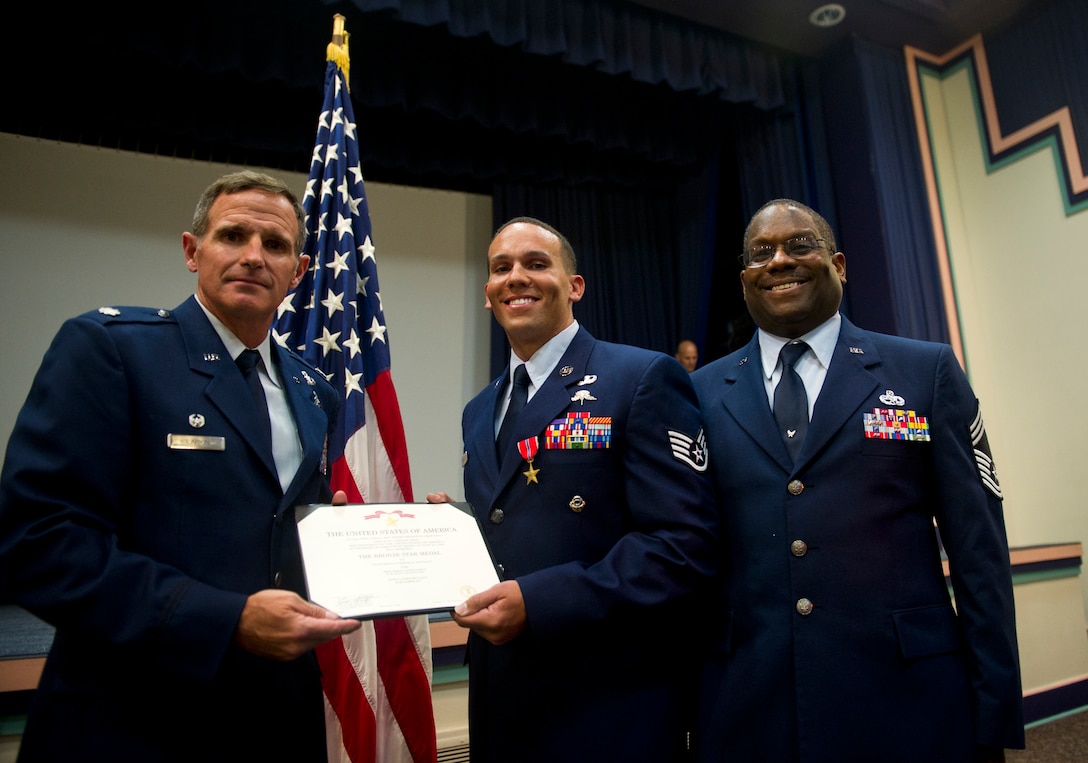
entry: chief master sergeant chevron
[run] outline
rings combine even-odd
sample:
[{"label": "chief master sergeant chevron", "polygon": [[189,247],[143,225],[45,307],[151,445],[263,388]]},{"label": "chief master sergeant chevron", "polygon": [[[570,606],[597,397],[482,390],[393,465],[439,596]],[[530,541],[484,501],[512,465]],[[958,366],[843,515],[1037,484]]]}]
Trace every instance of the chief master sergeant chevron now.
[{"label": "chief master sergeant chevron", "polygon": [[[469,633],[469,741],[473,763],[598,763],[605,761],[664,763],[686,759],[687,731],[691,728],[695,641],[705,628],[704,600],[696,595],[714,573],[716,526],[699,411],[687,371],[668,354],[595,340],[573,317],[573,303],[581,300],[585,286],[569,241],[551,226],[531,218],[514,218],[499,229],[489,246],[485,304],[506,332],[512,349],[508,369],[469,403],[463,412],[464,486],[505,580],[459,605],[453,616]],[[512,377],[524,363],[531,386],[508,447],[497,453],[496,431],[505,411]],[[428,500],[449,500],[445,494],[429,494]]]},{"label": "chief master sergeant chevron", "polygon": [[[66,321],[46,353],[9,442],[0,483],[0,592],[4,601],[15,602],[54,626],[56,635],[28,715],[19,761],[101,761],[137,763],[246,760],[325,763],[324,706],[314,646],[359,628],[358,621],[343,620],[304,600],[293,506],[332,498],[323,470],[325,444],[340,405],[335,392],[319,373],[268,339],[275,309],[308,266],[302,210],[292,192],[275,178],[245,170],[222,177],[204,192],[182,243],[188,269],[197,275],[196,294],[175,309],[105,308]],[[263,405],[232,359],[248,348],[258,350]]]}]

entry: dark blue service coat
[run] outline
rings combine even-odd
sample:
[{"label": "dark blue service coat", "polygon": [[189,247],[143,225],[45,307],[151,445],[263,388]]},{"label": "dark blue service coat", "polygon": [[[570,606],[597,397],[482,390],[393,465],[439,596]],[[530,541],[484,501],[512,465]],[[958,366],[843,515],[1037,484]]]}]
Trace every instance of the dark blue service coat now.
[{"label": "dark blue service coat", "polygon": [[[692,374],[705,417],[712,473],[723,511],[724,583],[721,600],[725,609],[702,703],[703,722],[697,736],[700,759],[815,763],[970,762],[975,743],[1012,747],[1023,746],[1022,702],[1010,567],[1000,493],[977,401],[951,347],[861,331],[843,318],[839,339],[796,466],[791,461],[773,420],[764,383],[757,335],[746,347]],[[865,425],[888,432],[895,411],[912,411],[928,428],[929,440],[866,438]],[[950,599],[934,519],[946,549],[956,609]]]},{"label": "dark blue service coat", "polygon": [[284,494],[269,450],[255,448],[259,419],[243,378],[194,297],[172,311],[137,308],[105,308],[66,321],[45,356],[9,442],[0,485],[0,578],[5,596],[56,627],[56,634],[22,739],[22,760],[193,761],[244,760],[325,761],[324,726],[319,673],[313,655],[285,664],[245,654],[231,642],[246,596],[261,589],[284,586],[304,594],[293,506],[332,498],[321,466],[326,442],[340,404],[333,390],[315,370],[273,342],[273,351],[301,440],[303,461],[290,488]]},{"label": "dark blue service coat", "polygon": [[[493,431],[496,406],[509,373],[498,378],[466,406],[463,416],[465,490],[505,578],[519,581],[528,616],[528,631],[503,646],[494,646],[472,633],[469,638],[470,736],[473,763],[642,761],[660,763],[680,759],[691,724],[695,625],[702,617],[691,597],[714,571],[716,525],[697,405],[687,372],[669,355],[595,340],[583,327],[519,417],[515,440],[537,439],[540,447],[533,460],[536,482],[528,478],[529,465],[513,448],[499,464]],[[608,447],[579,449],[565,431],[584,414],[597,427],[591,437],[607,437]]]}]

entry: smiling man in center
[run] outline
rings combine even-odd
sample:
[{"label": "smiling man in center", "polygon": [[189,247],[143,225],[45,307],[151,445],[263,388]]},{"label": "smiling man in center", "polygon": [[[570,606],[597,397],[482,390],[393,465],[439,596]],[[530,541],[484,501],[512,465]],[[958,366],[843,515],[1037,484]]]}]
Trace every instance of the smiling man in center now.
[{"label": "smiling man in center", "polygon": [[[679,761],[685,758],[692,717],[692,647],[661,650],[661,643],[675,643],[676,633],[690,633],[696,621],[696,599],[715,573],[716,527],[700,413],[687,372],[667,354],[595,340],[574,318],[573,306],[586,292],[571,245],[561,233],[542,221],[520,216],[501,226],[489,246],[485,304],[505,331],[512,349],[508,368],[468,404],[463,412],[464,487],[499,568],[502,583],[469,598],[453,613],[457,623],[472,630],[468,639],[470,744],[474,763],[505,761]],[[517,416],[509,443],[500,450],[495,441],[521,366],[528,372],[527,401]],[[429,501],[449,500],[447,494],[430,494]]]}]

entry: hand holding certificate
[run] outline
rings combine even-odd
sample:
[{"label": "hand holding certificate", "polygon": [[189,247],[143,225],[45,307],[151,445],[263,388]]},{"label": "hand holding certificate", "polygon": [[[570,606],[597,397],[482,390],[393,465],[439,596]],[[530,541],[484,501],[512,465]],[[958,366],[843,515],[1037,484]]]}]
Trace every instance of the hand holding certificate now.
[{"label": "hand holding certificate", "polygon": [[472,595],[500,582],[492,558],[469,505],[450,503],[310,505],[295,508],[309,599],[343,617],[362,619],[449,610]]}]

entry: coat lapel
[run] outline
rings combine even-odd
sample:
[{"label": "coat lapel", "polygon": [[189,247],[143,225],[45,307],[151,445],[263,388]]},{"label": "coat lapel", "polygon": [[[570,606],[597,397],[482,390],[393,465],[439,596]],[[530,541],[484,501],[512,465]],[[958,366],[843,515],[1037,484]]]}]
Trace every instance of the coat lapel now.
[{"label": "coat lapel", "polygon": [[475,409],[475,419],[465,424],[465,457],[473,460],[475,468],[483,470],[483,477],[492,485],[497,477],[499,467],[495,442],[494,420],[497,402],[509,377],[509,367],[503,374],[492,381],[479,400],[479,405]]},{"label": "coat lapel", "polygon": [[808,432],[799,457],[799,462],[803,463],[817,453],[844,426],[862,427],[862,420],[850,421],[850,417],[855,415],[861,405],[870,397],[879,384],[878,378],[870,369],[881,361],[879,353],[871,341],[844,317],[841,324],[839,338],[820,394],[816,402]]},{"label": "coat lapel", "polygon": [[309,478],[319,467],[321,459],[327,456],[328,415],[315,389],[315,378],[312,370],[300,364],[298,360],[273,341],[272,350],[280,371],[282,385],[297,427],[302,449],[302,458],[299,468],[285,494],[283,508],[291,504]]},{"label": "coat lapel", "polygon": [[[545,381],[521,411],[514,434],[515,442],[536,436],[542,438],[546,428],[552,421],[569,407],[572,395],[571,388],[576,387],[585,377],[585,369],[595,341],[584,328],[580,328],[565,353]],[[498,485],[503,486],[524,471],[526,462],[514,448],[505,455],[500,466]],[[543,447],[542,439],[537,439],[539,447]],[[506,376],[502,377],[501,382],[510,375],[507,368]]]},{"label": "coat lapel", "polygon": [[727,369],[721,399],[722,405],[756,443],[790,473],[816,455],[844,425],[850,424],[849,419],[872,393],[879,383],[877,378],[869,369],[880,362],[879,353],[867,337],[844,317],[841,324],[839,337],[823,387],[814,407],[811,423],[796,466],[791,460],[775,424],[765,390],[757,333],[742,354],[736,366]]},{"label": "coat lapel", "polygon": [[721,404],[758,446],[762,448],[788,472],[792,469],[792,460],[778,431],[768,401],[761,363],[760,349],[757,333],[745,349],[736,365],[726,369],[721,397]]},{"label": "coat lapel", "polygon": [[221,340],[194,297],[190,297],[174,311],[186,348],[190,370],[209,379],[204,393],[208,399],[231,424],[252,449],[258,454],[263,465],[273,476],[277,474],[271,450],[266,447],[261,432],[265,424],[254,408],[250,394],[242,375],[238,371]]}]

